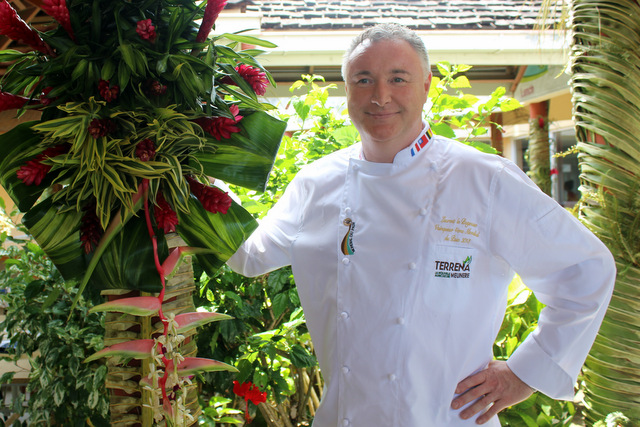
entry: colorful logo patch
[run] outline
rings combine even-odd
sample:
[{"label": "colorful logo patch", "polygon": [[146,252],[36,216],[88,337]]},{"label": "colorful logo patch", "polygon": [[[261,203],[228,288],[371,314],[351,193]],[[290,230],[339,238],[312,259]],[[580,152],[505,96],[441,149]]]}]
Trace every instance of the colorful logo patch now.
[{"label": "colorful logo patch", "polygon": [[349,227],[346,234],[343,239],[341,243],[341,247],[343,255],[353,255],[355,252],[355,248],[353,242],[353,235],[355,231],[355,222],[350,219],[351,218],[347,218],[343,221],[343,225],[344,225]]},{"label": "colorful logo patch", "polygon": [[468,255],[462,263],[458,262],[445,261],[435,260],[435,277],[444,278],[451,278],[466,279],[470,278],[472,257]]}]

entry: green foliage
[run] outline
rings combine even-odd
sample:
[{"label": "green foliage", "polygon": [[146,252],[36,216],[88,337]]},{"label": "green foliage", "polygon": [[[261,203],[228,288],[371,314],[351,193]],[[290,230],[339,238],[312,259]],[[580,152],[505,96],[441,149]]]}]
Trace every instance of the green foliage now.
[{"label": "green foliage", "polygon": [[[31,394],[26,407],[21,406],[25,396],[14,396],[13,409],[29,413],[29,425],[54,425],[85,426],[89,421],[95,425],[107,425],[108,401],[105,388],[106,366],[81,363],[85,358],[102,346],[103,327],[101,315],[87,313],[93,304],[82,297],[75,310],[71,312],[72,299],[77,289],[64,283],[60,275],[39,246],[31,241],[18,239],[2,234],[0,257],[4,260],[4,268],[0,270],[1,300],[6,307],[6,318],[0,325],[4,339],[9,340],[7,360],[16,361],[22,357],[28,357],[31,367],[27,391]],[[0,379],[1,383],[10,383],[13,376],[10,372]]]},{"label": "green foliage", "polygon": [[[505,97],[506,91],[505,87],[498,87],[484,103],[476,96],[464,93],[462,89],[471,88],[470,82],[463,73],[469,70],[472,66],[461,64],[456,66],[444,61],[437,64],[438,69],[443,78],[433,77],[429,97],[432,101],[432,105],[427,114],[427,118],[435,134],[450,138],[456,139],[456,128],[467,135],[460,141],[472,146],[483,152],[496,153],[496,150],[487,144],[473,139],[485,135],[489,132],[488,127],[491,123],[491,114],[500,111],[506,112],[519,108],[520,104],[516,99]],[[449,89],[453,90],[454,94],[449,94]]]},{"label": "green foliage", "polygon": [[[509,288],[508,305],[502,326],[494,344],[494,357],[498,360],[507,360],[522,341],[536,328],[538,319],[543,306],[535,297],[533,293],[524,285],[519,276],[515,276]],[[570,426],[573,421],[577,410],[572,402],[558,401],[554,400],[540,393],[535,393],[526,400],[503,411],[499,414],[500,421],[503,426],[509,426],[518,427],[522,426],[533,427]]]}]

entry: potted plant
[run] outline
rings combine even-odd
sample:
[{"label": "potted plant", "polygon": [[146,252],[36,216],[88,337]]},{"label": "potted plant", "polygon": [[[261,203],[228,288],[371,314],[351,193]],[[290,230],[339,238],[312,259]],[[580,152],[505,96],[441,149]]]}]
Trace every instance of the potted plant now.
[{"label": "potted plant", "polygon": [[[121,394],[126,394],[130,407],[123,417],[139,416],[139,423],[150,424],[153,419],[188,425],[194,416],[184,402],[192,375],[199,370],[234,368],[220,363],[195,358],[192,344],[183,352],[185,338],[198,324],[222,318],[214,313],[190,314],[168,303],[166,284],[185,255],[193,255],[210,274],[222,265],[256,226],[253,217],[214,184],[221,181],[263,191],[286,125],[265,112],[273,107],[258,100],[273,79],[254,58],[261,50],[238,50],[242,43],[270,48],[270,43],[239,33],[208,36],[227,0],[42,0],[39,6],[56,21],[47,31],[37,31],[22,21],[8,1],[0,0],[0,34],[31,46],[29,51],[7,50],[0,52],[0,61],[13,63],[0,81],[0,109],[39,110],[41,119],[18,124],[0,137],[0,182],[24,214],[23,222],[66,279],[79,282],[81,290],[124,290],[118,299],[96,308],[119,312],[107,326],[121,332],[125,323],[133,323],[135,341],[115,332],[118,342],[89,359],[110,355],[143,361],[125,364],[139,374],[126,374]],[[167,236],[175,233],[179,238],[170,251]],[[191,287],[178,285],[171,298]]]}]

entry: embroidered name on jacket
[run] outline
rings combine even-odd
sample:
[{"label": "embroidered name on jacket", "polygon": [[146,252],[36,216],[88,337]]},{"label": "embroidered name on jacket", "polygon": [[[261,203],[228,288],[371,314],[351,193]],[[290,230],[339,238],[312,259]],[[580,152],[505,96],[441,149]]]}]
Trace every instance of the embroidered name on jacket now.
[{"label": "embroidered name on jacket", "polygon": [[470,278],[471,271],[470,267],[471,267],[472,256],[467,256],[463,262],[456,262],[436,260],[435,263],[435,277],[444,278],[453,278],[466,279]]}]

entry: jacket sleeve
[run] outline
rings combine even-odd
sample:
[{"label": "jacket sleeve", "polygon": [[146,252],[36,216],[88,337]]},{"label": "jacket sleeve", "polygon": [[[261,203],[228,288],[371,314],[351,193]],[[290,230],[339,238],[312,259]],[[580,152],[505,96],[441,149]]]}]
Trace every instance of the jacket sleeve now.
[{"label": "jacket sleeve", "polygon": [[603,243],[565,209],[543,193],[514,165],[507,163],[494,181],[490,247],[493,253],[506,261],[545,306],[541,313],[537,329],[525,339],[508,360],[508,365],[517,376],[530,386],[553,398],[571,400],[574,395],[574,384],[596,336],[611,297],[616,274],[613,257]]},{"label": "jacket sleeve", "polygon": [[290,265],[291,261],[291,247],[301,227],[302,208],[305,199],[301,176],[300,172],[287,187],[283,195],[260,223],[258,227],[227,262],[228,266],[237,273],[252,277],[267,273],[283,266]]}]

